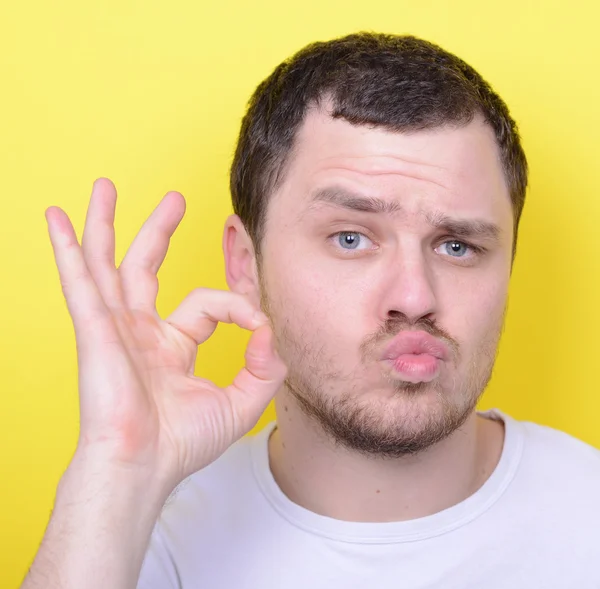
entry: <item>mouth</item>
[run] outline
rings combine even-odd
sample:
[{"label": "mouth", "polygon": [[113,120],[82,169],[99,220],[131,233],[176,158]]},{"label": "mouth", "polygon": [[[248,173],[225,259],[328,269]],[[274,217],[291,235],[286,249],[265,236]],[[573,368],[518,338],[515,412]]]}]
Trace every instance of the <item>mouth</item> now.
[{"label": "mouth", "polygon": [[386,348],[381,359],[389,365],[396,376],[404,381],[413,383],[430,382],[438,376],[443,364],[450,356],[448,347],[438,339],[423,331],[404,331],[394,338]]}]

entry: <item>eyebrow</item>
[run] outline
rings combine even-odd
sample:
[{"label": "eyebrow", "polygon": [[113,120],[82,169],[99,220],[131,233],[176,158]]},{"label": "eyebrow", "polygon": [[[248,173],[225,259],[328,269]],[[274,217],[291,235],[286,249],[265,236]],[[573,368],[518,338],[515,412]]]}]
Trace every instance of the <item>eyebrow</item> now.
[{"label": "eyebrow", "polygon": [[343,188],[335,187],[331,187],[318,190],[313,194],[311,199],[313,203],[322,202],[343,208],[361,212],[376,213],[383,213],[391,215],[395,215],[402,210],[401,204],[396,201],[389,201],[374,197],[368,197],[352,193]]},{"label": "eyebrow", "polygon": [[452,218],[442,213],[426,213],[425,216],[430,225],[436,229],[440,229],[457,237],[472,238],[481,238],[495,241],[499,239],[501,232],[499,225],[486,221],[477,219],[458,219]]},{"label": "eyebrow", "polygon": [[[395,216],[403,210],[401,204],[397,201],[359,195],[340,187],[327,187],[314,192],[311,199],[311,203],[324,203],[353,211],[384,214]],[[488,221],[477,219],[464,219],[454,218],[440,212],[424,212],[425,219],[432,227],[449,233],[456,237],[498,240],[502,232],[498,225]]]}]

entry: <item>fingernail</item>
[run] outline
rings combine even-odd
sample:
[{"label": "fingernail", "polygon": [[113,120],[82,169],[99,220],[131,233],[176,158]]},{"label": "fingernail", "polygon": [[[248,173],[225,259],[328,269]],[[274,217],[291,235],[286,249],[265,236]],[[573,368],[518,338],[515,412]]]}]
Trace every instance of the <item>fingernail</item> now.
[{"label": "fingernail", "polygon": [[257,323],[267,323],[268,321],[268,317],[261,311],[256,311],[253,317],[254,321]]}]

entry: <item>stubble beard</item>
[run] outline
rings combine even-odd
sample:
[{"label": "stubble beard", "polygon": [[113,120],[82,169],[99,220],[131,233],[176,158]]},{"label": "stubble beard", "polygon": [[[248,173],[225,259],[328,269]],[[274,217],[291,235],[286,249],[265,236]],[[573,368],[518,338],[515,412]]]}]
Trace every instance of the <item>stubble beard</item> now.
[{"label": "stubble beard", "polygon": [[430,382],[411,383],[399,380],[389,373],[385,379],[386,394],[374,400],[364,391],[357,389],[360,381],[356,373],[344,374],[331,368],[335,365],[335,358],[326,357],[324,352],[305,344],[313,340],[291,330],[283,315],[276,314],[262,287],[262,307],[271,319],[279,351],[288,367],[288,375],[284,383],[285,389],[295,400],[302,412],[320,427],[333,444],[363,455],[387,459],[395,459],[420,453],[445,439],[463,425],[475,409],[491,378],[504,321],[505,310],[497,324],[492,326],[461,373],[456,368],[460,356],[458,343],[438,326],[427,320],[409,324],[402,315],[385,323],[377,333],[367,338],[361,347],[363,359],[368,360],[370,351],[380,342],[408,328],[421,329],[444,340],[453,351],[453,369],[447,371],[443,382],[439,377]]}]

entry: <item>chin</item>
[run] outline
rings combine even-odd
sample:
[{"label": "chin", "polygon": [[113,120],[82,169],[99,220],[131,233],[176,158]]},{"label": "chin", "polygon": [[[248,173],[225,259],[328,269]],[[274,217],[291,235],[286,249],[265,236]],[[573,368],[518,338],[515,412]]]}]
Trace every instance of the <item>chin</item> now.
[{"label": "chin", "polygon": [[312,389],[299,389],[293,386],[288,389],[299,402],[300,408],[337,444],[359,453],[384,458],[398,458],[419,453],[443,440],[464,424],[476,406],[478,395],[470,395],[465,391],[461,394],[446,392],[439,381],[413,383],[397,381],[362,391],[355,390],[340,394]]}]

